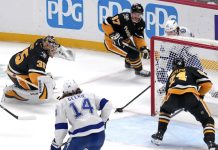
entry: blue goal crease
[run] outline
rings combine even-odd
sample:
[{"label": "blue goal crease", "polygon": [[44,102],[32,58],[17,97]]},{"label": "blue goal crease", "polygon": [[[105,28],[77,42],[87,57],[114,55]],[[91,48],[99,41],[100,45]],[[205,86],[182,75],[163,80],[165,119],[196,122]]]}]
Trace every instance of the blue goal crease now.
[{"label": "blue goal crease", "polygon": [[[159,121],[155,118],[150,116],[135,116],[131,117],[128,117],[115,120],[112,120],[107,123],[106,136],[106,140],[127,145],[131,145],[144,147],[148,147],[155,148],[156,146],[151,143],[151,135],[157,132],[158,122]],[[168,126],[168,128],[164,136],[164,138],[160,147],[158,147],[163,149],[180,148],[188,148],[197,149],[206,148],[206,145],[203,140],[203,130],[201,125],[190,124],[188,123],[176,121],[172,120]]]}]

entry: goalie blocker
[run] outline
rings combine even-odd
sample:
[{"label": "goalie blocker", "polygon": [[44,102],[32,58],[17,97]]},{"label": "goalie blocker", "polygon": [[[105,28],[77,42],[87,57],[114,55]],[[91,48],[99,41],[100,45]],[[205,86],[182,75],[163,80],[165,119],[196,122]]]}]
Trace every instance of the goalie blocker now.
[{"label": "goalie blocker", "polygon": [[4,91],[4,95],[2,99],[2,101],[8,102],[8,101],[16,99],[17,100],[21,101],[36,102],[43,102],[47,100],[52,98],[53,96],[53,88],[54,82],[52,78],[48,76],[41,76],[39,77],[38,78],[38,86],[37,90],[26,90],[19,88],[14,85],[9,86],[5,87]]}]

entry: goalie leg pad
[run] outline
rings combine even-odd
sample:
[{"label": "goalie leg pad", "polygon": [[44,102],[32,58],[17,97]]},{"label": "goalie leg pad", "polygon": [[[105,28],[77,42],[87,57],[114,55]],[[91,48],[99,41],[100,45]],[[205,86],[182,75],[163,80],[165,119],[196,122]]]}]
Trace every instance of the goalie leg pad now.
[{"label": "goalie leg pad", "polygon": [[19,88],[14,85],[9,86],[5,87],[4,91],[4,95],[2,99],[2,101],[8,102],[12,99],[15,99],[21,101],[34,101],[38,100],[38,91],[36,90],[28,90],[30,91],[24,90]]},{"label": "goalie leg pad", "polygon": [[13,90],[10,90],[6,92],[5,95],[6,98],[14,98],[21,101],[26,101],[28,100],[20,96]]},{"label": "goalie leg pad", "polygon": [[48,76],[40,76],[38,79],[38,84],[39,86],[38,91],[38,95],[39,99],[43,101],[49,99],[53,97],[53,79]]},{"label": "goalie leg pad", "polygon": [[26,101],[28,100],[18,94],[17,93],[15,89],[14,91],[15,87],[16,86],[13,85],[5,87],[4,91],[3,89],[4,93],[4,97],[5,95],[4,99],[9,98],[14,98],[21,101]]}]

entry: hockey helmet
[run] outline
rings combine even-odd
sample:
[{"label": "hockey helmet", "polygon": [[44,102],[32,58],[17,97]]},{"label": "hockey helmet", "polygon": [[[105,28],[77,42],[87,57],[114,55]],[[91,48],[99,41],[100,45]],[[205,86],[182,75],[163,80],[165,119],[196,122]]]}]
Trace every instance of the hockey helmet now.
[{"label": "hockey helmet", "polygon": [[174,20],[168,20],[165,25],[165,31],[167,34],[172,33],[174,33],[175,34],[177,30],[178,26],[178,23]]},{"label": "hockey helmet", "polygon": [[137,23],[141,20],[143,12],[144,12],[144,10],[141,4],[137,3],[136,3],[132,5],[131,8],[131,16],[132,22]]},{"label": "hockey helmet", "polygon": [[172,63],[172,68],[173,70],[183,68],[185,67],[185,60],[184,62],[183,58],[175,58]]},{"label": "hockey helmet", "polygon": [[137,3],[136,3],[132,5],[131,8],[131,13],[135,13],[134,12],[143,14],[144,10],[141,4]]},{"label": "hockey helmet", "polygon": [[54,56],[57,51],[58,47],[60,47],[60,43],[59,45],[58,43],[54,37],[49,35],[47,36],[43,39],[43,48],[48,51],[49,56],[52,57]]},{"label": "hockey helmet", "polygon": [[65,94],[76,93],[77,89],[79,89],[79,87],[77,83],[73,80],[68,80],[64,82],[63,87],[63,93]]}]

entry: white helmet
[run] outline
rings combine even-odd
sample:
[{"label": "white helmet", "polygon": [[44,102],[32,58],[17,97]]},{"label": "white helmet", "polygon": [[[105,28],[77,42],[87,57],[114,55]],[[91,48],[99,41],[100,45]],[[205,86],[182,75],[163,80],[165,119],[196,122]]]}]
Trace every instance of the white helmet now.
[{"label": "white helmet", "polygon": [[177,22],[174,20],[168,20],[166,23],[165,28],[165,32],[170,32],[176,30],[178,26]]},{"label": "white helmet", "polygon": [[77,83],[73,80],[69,80],[65,81],[65,83],[63,85],[63,93],[66,94],[72,93],[76,91],[76,90],[80,88],[78,87]]}]

